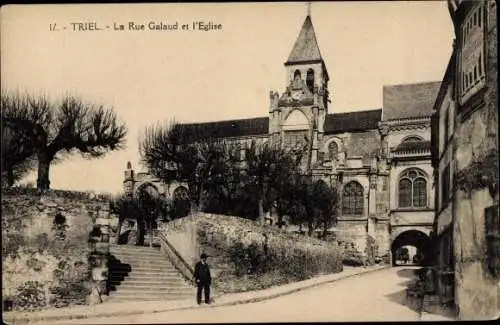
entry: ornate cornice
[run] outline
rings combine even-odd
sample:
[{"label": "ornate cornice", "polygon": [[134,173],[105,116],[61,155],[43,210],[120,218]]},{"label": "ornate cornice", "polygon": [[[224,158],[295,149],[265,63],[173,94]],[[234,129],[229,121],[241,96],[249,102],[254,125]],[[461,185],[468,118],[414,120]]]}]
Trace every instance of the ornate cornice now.
[{"label": "ornate cornice", "polygon": [[390,120],[379,122],[379,132],[383,135],[387,135],[391,131],[411,130],[420,129],[425,129],[430,127],[431,123],[431,116],[429,116],[398,119]]}]

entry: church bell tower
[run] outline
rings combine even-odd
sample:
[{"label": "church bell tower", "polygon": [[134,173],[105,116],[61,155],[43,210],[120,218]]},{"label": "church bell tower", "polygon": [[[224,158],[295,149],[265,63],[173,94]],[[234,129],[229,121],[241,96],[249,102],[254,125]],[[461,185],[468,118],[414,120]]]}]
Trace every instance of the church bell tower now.
[{"label": "church bell tower", "polygon": [[310,167],[317,161],[319,145],[322,141],[324,131],[323,126],[328,110],[328,84],[329,78],[326,66],[320,52],[310,14],[308,13],[303,23],[302,27],[288,58],[284,64],[287,76],[286,83],[286,89],[281,95],[277,92],[270,91],[269,132],[273,141],[278,141],[288,147],[308,147],[309,161],[303,162]]}]

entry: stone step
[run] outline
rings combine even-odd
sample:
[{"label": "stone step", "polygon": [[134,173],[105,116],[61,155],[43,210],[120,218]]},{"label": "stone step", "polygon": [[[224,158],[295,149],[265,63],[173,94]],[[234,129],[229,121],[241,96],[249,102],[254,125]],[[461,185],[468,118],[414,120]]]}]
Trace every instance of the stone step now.
[{"label": "stone step", "polygon": [[123,288],[177,288],[189,288],[190,286],[185,282],[178,280],[179,281],[151,283],[150,283],[138,281],[136,282],[132,282],[126,281],[120,284],[120,289]]},{"label": "stone step", "polygon": [[110,251],[123,252],[143,253],[159,253],[162,251],[158,248],[139,248],[139,249],[132,246],[125,247],[117,246],[110,246],[109,249]]},{"label": "stone step", "polygon": [[176,268],[170,267],[172,268],[153,266],[145,266],[141,265],[140,267],[133,267],[131,268],[131,272],[148,272],[146,271],[152,272],[156,272],[170,274],[179,274],[179,273]]},{"label": "stone step", "polygon": [[122,254],[115,254],[113,255],[116,261],[117,260],[123,262],[124,260],[127,261],[129,260],[142,262],[143,261],[147,262],[148,261],[156,261],[167,262],[171,263],[167,260],[167,257],[162,255],[158,256],[144,256],[140,255]]},{"label": "stone step", "polygon": [[114,247],[110,247],[109,250],[111,252],[128,252],[136,254],[142,253],[145,254],[161,254],[161,250],[157,248],[153,248],[139,249],[132,248],[126,247],[128,248]]},{"label": "stone step", "polygon": [[112,296],[110,295],[107,300],[109,302],[135,301],[173,301],[186,300],[193,297],[194,300],[196,298],[195,297],[192,293],[191,295],[165,296],[158,297],[144,296],[131,295],[127,296],[123,295],[124,296]]},{"label": "stone step", "polygon": [[140,246],[134,245],[122,244],[124,245],[111,244],[109,245],[110,249],[118,249],[137,250],[159,250],[159,247]]},{"label": "stone step", "polygon": [[[164,283],[171,283],[174,281],[184,281],[184,279],[180,277],[154,277],[134,276],[130,276],[121,281],[121,283],[125,283],[125,281],[141,282],[153,280]],[[116,281],[116,278],[112,279]]]},{"label": "stone step", "polygon": [[112,287],[108,301],[153,300],[181,300],[189,297],[194,299],[196,293],[195,286],[184,278],[168,259],[168,257],[155,248],[122,245],[116,246],[110,246],[110,252],[113,256],[110,265],[111,272],[110,277]]},{"label": "stone step", "polygon": [[184,283],[180,283],[177,285],[160,285],[156,286],[138,285],[132,285],[127,283],[123,283],[119,288],[119,292],[126,292],[130,291],[141,292],[162,292],[173,293],[184,292],[188,291],[191,292],[196,289],[193,287],[187,287]]},{"label": "stone step", "polygon": [[107,266],[113,270],[115,270],[121,272],[125,271],[142,270],[146,270],[169,271],[177,271],[177,269],[172,265],[161,264],[145,263],[132,263],[130,264],[112,264]]},{"label": "stone step", "polygon": [[178,278],[183,277],[178,272],[174,271],[169,272],[159,271],[141,270],[137,271],[133,271],[128,273],[128,277],[136,277],[157,278]]},{"label": "stone step", "polygon": [[123,290],[119,290],[114,292],[112,291],[109,296],[112,297],[136,297],[136,300],[140,300],[143,298],[156,298],[163,299],[169,297],[178,297],[193,296],[196,294],[196,290],[188,290],[180,291],[182,290],[172,291],[147,291],[135,290],[125,289]]},{"label": "stone step", "polygon": [[[176,277],[154,278],[135,278],[133,277],[131,278],[128,277],[123,280],[119,282],[121,283],[140,284],[147,285],[168,284],[175,283],[179,283],[179,282],[188,284],[191,282],[189,282],[183,279],[185,278],[180,277]],[[113,279],[110,280],[113,282]]]},{"label": "stone step", "polygon": [[167,257],[163,255],[159,255],[147,254],[149,255],[143,254],[139,254],[119,253],[112,253],[112,254],[116,259],[121,260],[130,260],[147,261],[152,260],[152,261],[156,260],[165,261]]},{"label": "stone step", "polygon": [[140,271],[122,272],[111,272],[110,276],[112,277],[121,278],[131,278],[131,277],[135,278],[139,277],[146,278],[156,278],[160,279],[169,278],[183,278],[181,274],[176,271],[172,271],[166,272],[167,271],[162,271],[138,270]]},{"label": "stone step", "polygon": [[156,282],[164,282],[181,281],[185,281],[183,277],[179,275],[161,275],[151,276],[140,274],[130,274],[125,276],[118,274],[111,274],[110,279],[113,282],[118,283],[122,283],[125,281],[143,281],[147,282],[148,281],[153,283]]},{"label": "stone step", "polygon": [[[121,288],[124,287],[164,287],[162,286],[169,287],[177,287],[182,286],[187,287],[194,286],[189,284],[188,282],[178,279],[171,279],[173,280],[161,281],[156,281],[156,282],[140,280],[129,280],[116,283]],[[111,282],[113,286],[115,283]]]},{"label": "stone step", "polygon": [[148,260],[142,259],[134,259],[120,258],[119,261],[113,261],[107,265],[110,265],[120,267],[127,267],[135,265],[136,267],[140,265],[151,266],[157,266],[173,268],[175,267],[169,261],[156,259]]}]

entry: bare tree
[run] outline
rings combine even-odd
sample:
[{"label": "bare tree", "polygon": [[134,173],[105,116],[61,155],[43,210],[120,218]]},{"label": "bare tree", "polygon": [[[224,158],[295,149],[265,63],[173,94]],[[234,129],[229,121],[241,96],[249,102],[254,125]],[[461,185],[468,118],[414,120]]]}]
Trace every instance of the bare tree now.
[{"label": "bare tree", "polygon": [[50,187],[49,173],[52,162],[63,153],[80,152],[84,158],[92,158],[101,157],[109,151],[118,150],[124,147],[127,130],[125,125],[119,122],[112,108],[106,108],[89,103],[85,103],[81,99],[71,96],[65,96],[59,104],[49,102],[44,96],[35,97],[28,94],[21,95],[17,94],[6,94],[5,107],[2,111],[2,119],[6,126],[25,135],[36,156],[38,163],[38,170],[37,187],[44,190]]},{"label": "bare tree", "polygon": [[139,141],[139,150],[142,162],[148,167],[150,173],[167,182],[174,180],[186,181],[190,189],[190,196],[193,206],[191,211],[204,211],[205,197],[208,186],[224,179],[227,171],[234,166],[236,159],[234,153],[235,145],[223,139],[214,137],[201,126],[193,125],[183,125],[172,121],[164,124],[158,124],[146,127],[141,134]]},{"label": "bare tree", "polygon": [[0,108],[2,113],[1,130],[1,158],[2,180],[2,185],[8,187],[14,185],[15,181],[19,180],[34,167],[34,163],[33,159],[34,153],[33,149],[25,133],[21,130],[17,130],[9,127],[3,118],[10,102],[10,97],[2,93],[0,103]]},{"label": "bare tree", "polygon": [[15,182],[21,179],[35,166],[34,153],[29,143],[23,134],[12,129],[5,125],[2,120],[1,152],[2,185],[6,187],[13,186]]}]

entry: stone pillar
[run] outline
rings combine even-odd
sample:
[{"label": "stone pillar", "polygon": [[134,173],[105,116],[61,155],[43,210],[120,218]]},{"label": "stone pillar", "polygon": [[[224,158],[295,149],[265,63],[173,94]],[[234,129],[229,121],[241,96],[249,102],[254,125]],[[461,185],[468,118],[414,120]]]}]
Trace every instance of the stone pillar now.
[{"label": "stone pillar", "polygon": [[342,151],[338,153],[338,162],[339,166],[345,166],[345,162],[346,156],[345,151]]},{"label": "stone pillar", "polygon": [[110,235],[110,219],[109,204],[105,204],[103,205],[102,205],[98,213],[98,217],[96,221],[96,223],[100,225],[101,233],[102,233],[101,240],[104,243],[109,243]]},{"label": "stone pillar", "polygon": [[369,177],[370,186],[369,187],[369,197],[368,216],[376,216],[376,201],[377,181],[377,175],[372,173]]},{"label": "stone pillar", "polygon": [[130,162],[127,162],[127,170],[125,170],[124,175],[124,179],[123,183],[124,187],[124,193],[129,196],[133,196],[134,184],[134,171]]}]

